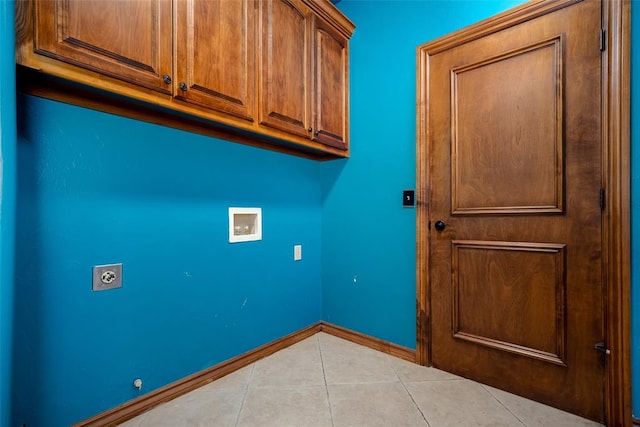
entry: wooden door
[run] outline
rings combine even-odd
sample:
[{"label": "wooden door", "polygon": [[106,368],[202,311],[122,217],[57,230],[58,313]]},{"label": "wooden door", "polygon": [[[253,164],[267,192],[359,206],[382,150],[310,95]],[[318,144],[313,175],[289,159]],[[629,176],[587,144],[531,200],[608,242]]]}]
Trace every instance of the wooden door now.
[{"label": "wooden door", "polygon": [[171,81],[164,76],[172,77],[172,5],[170,0],[148,0],[144,1],[130,0],[57,0],[53,1],[37,1],[35,5],[36,23],[35,52],[135,84],[166,93],[171,93]]},{"label": "wooden door", "polygon": [[348,146],[348,111],[349,107],[348,68],[348,39],[340,34],[323,21],[319,19],[314,19],[314,62],[315,66],[314,93],[314,114],[313,139],[324,144],[344,149]]},{"label": "wooden door", "polygon": [[599,46],[601,3],[587,0],[479,38],[446,45],[442,40],[423,47],[428,70],[426,77],[428,103],[426,116],[429,175],[429,273],[432,329],[431,342],[433,366],[599,421],[603,421],[603,360],[594,345],[603,340],[602,238],[600,189],[602,184],[601,53]]},{"label": "wooden door", "polygon": [[177,5],[176,46],[177,58],[175,89],[176,97],[228,114],[252,121],[254,117],[254,105],[255,67],[254,62],[255,42],[255,5],[253,0],[223,1],[197,0],[178,0]]},{"label": "wooden door", "polygon": [[260,124],[307,137],[311,137],[311,91],[310,78],[311,14],[307,6],[298,0],[265,0],[260,2],[260,19],[261,25],[259,49],[260,67],[259,112]]}]

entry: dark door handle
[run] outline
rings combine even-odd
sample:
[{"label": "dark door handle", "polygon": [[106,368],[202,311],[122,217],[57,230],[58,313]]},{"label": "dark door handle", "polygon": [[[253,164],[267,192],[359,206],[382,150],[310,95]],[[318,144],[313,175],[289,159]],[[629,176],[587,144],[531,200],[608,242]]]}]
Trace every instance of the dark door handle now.
[{"label": "dark door handle", "polygon": [[435,222],[434,226],[436,230],[436,231],[440,232],[444,230],[446,227],[445,221],[439,220]]}]

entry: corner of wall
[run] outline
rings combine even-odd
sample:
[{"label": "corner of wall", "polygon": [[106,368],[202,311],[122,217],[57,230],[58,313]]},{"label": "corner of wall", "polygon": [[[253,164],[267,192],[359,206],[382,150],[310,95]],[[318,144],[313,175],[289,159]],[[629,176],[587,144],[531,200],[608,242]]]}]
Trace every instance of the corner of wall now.
[{"label": "corner of wall", "polygon": [[0,6],[0,165],[0,319],[0,426],[11,426],[12,399],[11,386],[12,379],[14,282],[13,278],[15,215],[16,132],[14,27],[14,1],[1,1]]}]

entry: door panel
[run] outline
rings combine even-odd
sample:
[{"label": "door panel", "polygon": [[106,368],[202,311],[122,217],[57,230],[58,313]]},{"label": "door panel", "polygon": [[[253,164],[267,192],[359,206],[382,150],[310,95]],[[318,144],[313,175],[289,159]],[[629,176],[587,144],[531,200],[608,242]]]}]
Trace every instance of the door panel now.
[{"label": "door panel", "polygon": [[[563,63],[562,40],[561,36],[497,56],[490,51],[477,62],[452,69],[451,91],[452,95],[452,213],[459,214],[561,212],[563,199],[562,146],[563,112]],[[519,177],[519,185],[515,187],[509,179],[514,176]],[[494,126],[484,126],[490,122]],[[535,125],[525,127],[526,123]]]},{"label": "door panel", "polygon": [[[176,96],[199,105],[248,120],[253,120],[255,68],[254,64],[255,12],[253,0],[223,1],[195,0],[182,0],[177,3],[177,49]],[[186,83],[187,91],[180,88],[180,82]]]},{"label": "door panel", "polygon": [[454,337],[488,347],[565,366],[566,348],[565,311],[566,275],[566,245],[558,244],[504,242],[487,241],[452,241],[452,290],[453,294],[452,317]]},{"label": "door panel", "polygon": [[36,52],[78,65],[88,69],[162,92],[171,93],[171,85],[164,82],[163,75],[172,75],[172,5],[170,0],[125,1],[121,0],[98,0],[92,1],[70,0],[36,2],[36,26],[41,30],[36,33],[35,46]]},{"label": "door panel", "polygon": [[311,29],[309,9],[299,0],[266,0],[260,2],[261,24],[263,29],[260,33],[262,38],[260,42],[260,124],[269,126],[303,136],[310,137],[310,96],[310,37]]},{"label": "door panel", "polygon": [[315,122],[313,132],[313,138],[322,143],[342,149],[347,149],[348,127],[348,39],[334,31],[325,23],[316,19],[314,27],[315,41],[315,86],[314,90]]},{"label": "door panel", "polygon": [[431,225],[443,220],[444,230],[430,230],[429,251],[432,326],[431,345],[433,366],[599,421],[603,419],[603,364],[594,344],[603,340],[603,311],[600,190],[601,184],[601,123],[600,110],[601,54],[598,41],[601,11],[600,2],[586,0],[490,35],[435,52],[428,57],[428,110],[429,218]]}]

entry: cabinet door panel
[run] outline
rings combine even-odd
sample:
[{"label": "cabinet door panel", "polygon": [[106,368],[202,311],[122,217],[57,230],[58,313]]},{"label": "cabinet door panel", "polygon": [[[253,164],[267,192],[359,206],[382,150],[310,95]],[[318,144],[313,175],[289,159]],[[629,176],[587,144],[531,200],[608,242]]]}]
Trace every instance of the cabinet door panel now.
[{"label": "cabinet door panel", "polygon": [[266,125],[303,136],[309,136],[308,127],[310,123],[310,69],[309,65],[310,27],[308,8],[300,2],[291,0],[268,0],[260,3],[261,7],[260,80],[260,123]]},{"label": "cabinet door panel", "polygon": [[348,40],[331,29],[322,22],[317,20],[314,31],[315,39],[315,73],[314,102],[315,112],[314,139],[319,142],[339,148],[346,149],[348,133]]},{"label": "cabinet door panel", "polygon": [[[207,0],[179,0],[177,8],[177,78],[176,96],[194,103],[249,120],[253,120],[255,75],[254,57],[255,23],[254,0],[215,1]],[[187,90],[180,89],[181,83],[186,85]]]},{"label": "cabinet door panel", "polygon": [[170,0],[95,0],[91,1],[75,0],[58,0],[54,1],[37,1],[36,6],[36,27],[35,48],[36,52],[129,82],[170,94],[171,86],[162,79],[165,74],[170,76],[172,71],[171,45],[172,37],[172,6]]}]

